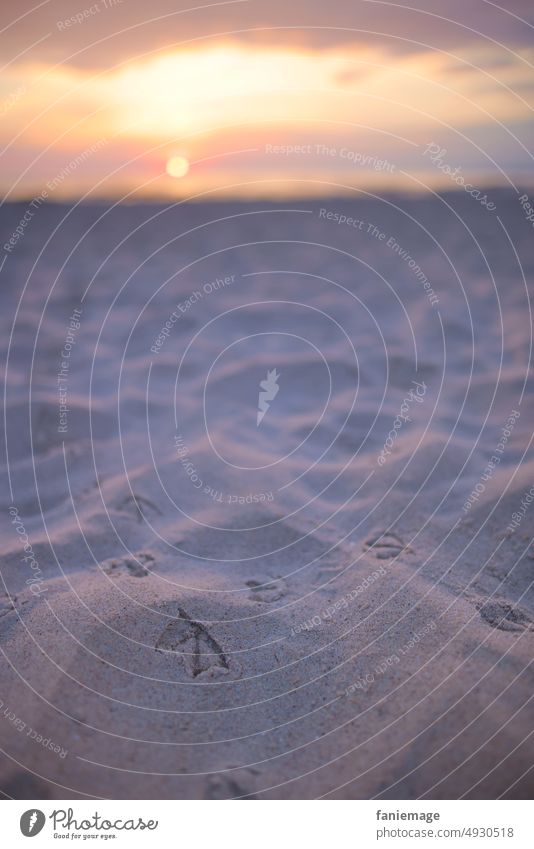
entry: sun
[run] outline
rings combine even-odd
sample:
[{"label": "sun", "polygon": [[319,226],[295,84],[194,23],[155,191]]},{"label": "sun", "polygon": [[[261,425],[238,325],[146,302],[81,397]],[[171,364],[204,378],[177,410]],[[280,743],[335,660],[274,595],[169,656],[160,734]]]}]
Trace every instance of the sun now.
[{"label": "sun", "polygon": [[166,171],[169,176],[176,178],[184,177],[189,172],[189,162],[185,157],[179,156],[172,156],[167,162],[166,167]]}]

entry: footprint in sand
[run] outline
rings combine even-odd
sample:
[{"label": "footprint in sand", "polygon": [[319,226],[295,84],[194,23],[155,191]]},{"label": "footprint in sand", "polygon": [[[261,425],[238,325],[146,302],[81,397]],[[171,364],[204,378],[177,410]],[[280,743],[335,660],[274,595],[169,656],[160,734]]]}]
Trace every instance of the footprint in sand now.
[{"label": "footprint in sand", "polygon": [[398,557],[402,552],[413,553],[413,549],[406,545],[400,537],[395,532],[381,532],[374,535],[364,543],[364,551],[370,551],[377,559],[388,559]]},{"label": "footprint in sand", "polygon": [[479,612],[482,619],[493,628],[509,632],[534,631],[534,622],[524,610],[504,600],[491,600],[486,602],[482,601],[477,602],[475,606]]},{"label": "footprint in sand", "polygon": [[271,603],[276,601],[283,597],[286,593],[285,582],[281,579],[276,579],[272,581],[264,582],[257,580],[250,580],[245,583],[250,588],[250,592],[248,598],[257,602],[267,603]]},{"label": "footprint in sand", "polygon": [[249,800],[255,800],[257,797],[244,788],[234,779],[228,776],[220,775],[213,775],[208,780],[207,786],[204,795],[204,799],[213,800],[226,800],[244,797]]},{"label": "footprint in sand", "polygon": [[150,514],[157,515],[163,515],[157,506],[153,502],[146,498],[138,495],[134,493],[123,500],[118,506],[119,511],[131,514],[134,513],[139,523],[145,518],[150,517]]},{"label": "footprint in sand", "polygon": [[123,574],[129,577],[141,578],[146,577],[149,573],[149,569],[145,568],[145,564],[154,563],[154,557],[148,553],[144,552],[140,552],[135,554],[133,558],[110,559],[103,562],[100,566],[105,573],[111,576],[118,576]]},{"label": "footprint in sand", "polygon": [[172,652],[178,653],[187,672],[194,679],[202,673],[208,672],[218,674],[229,670],[229,664],[221,647],[202,624],[191,619],[183,610],[178,610],[179,618],[172,620],[165,628],[157,640],[155,647],[156,651],[165,653]]},{"label": "footprint in sand", "polygon": [[10,599],[6,594],[2,593],[0,596],[0,617],[5,616],[12,612],[16,612],[17,608],[27,603],[28,599],[18,600],[17,595],[12,595]]},{"label": "footprint in sand", "polygon": [[0,617],[4,616],[16,609],[14,603],[17,597],[12,596],[11,600],[6,596],[0,596]]}]

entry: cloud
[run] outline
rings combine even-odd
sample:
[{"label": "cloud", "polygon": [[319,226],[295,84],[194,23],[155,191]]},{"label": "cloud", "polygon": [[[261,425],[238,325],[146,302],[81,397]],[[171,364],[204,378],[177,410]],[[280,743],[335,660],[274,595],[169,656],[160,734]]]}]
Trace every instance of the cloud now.
[{"label": "cloud", "polygon": [[[235,0],[215,3],[199,2],[197,7],[189,0],[155,0],[149,4],[142,0],[95,0],[94,4],[83,0],[47,0],[37,6],[29,0],[21,0],[16,6],[0,5],[0,29],[4,29],[2,47],[4,61],[22,61],[29,46],[40,40],[30,51],[35,60],[64,63],[79,67],[108,68],[126,60],[159,51],[167,51],[187,42],[210,42],[228,38],[254,44],[330,48],[340,45],[357,44],[396,53],[409,53],[420,49],[457,47],[478,40],[494,39],[513,48],[532,43],[533,8],[530,0],[508,0],[505,10],[485,0],[450,0],[444,8],[442,0],[412,0],[408,9],[397,3],[378,0],[341,0],[328,4],[321,0],[300,0],[290,3],[285,0]],[[79,14],[86,15],[79,23],[64,24]]]},{"label": "cloud", "polygon": [[[106,148],[61,188],[74,196],[96,179],[111,193],[141,185],[164,194],[178,191],[164,175],[169,156],[184,156],[193,164],[179,189],[186,192],[218,186],[220,181],[265,180],[289,185],[293,179],[360,185],[386,178],[370,169],[355,168],[340,154],[328,161],[323,155],[265,156],[266,144],[303,146],[329,145],[395,163],[395,182],[401,180],[404,171],[437,179],[417,151],[431,141],[441,144],[485,179],[502,179],[499,163],[517,161],[522,175],[533,169],[511,128],[518,127],[522,139],[532,124],[534,50],[523,43],[532,31],[526,23],[482,0],[467,4],[454,1],[447,9],[448,17],[458,16],[461,26],[438,17],[439,3],[425,2],[423,12],[409,11],[384,0],[335,3],[331,10],[315,1],[302,4],[243,2],[206,7],[178,16],[166,0],[146,6],[134,0],[103,0],[79,10],[70,3],[50,0],[14,24],[3,37],[12,52],[33,40],[37,46],[13,59],[5,70],[0,85],[0,140],[9,150],[2,158],[5,190],[15,172],[18,176],[16,193],[33,193],[66,161],[105,137]],[[509,12],[531,14],[524,3],[509,3]],[[474,34],[476,12],[485,35]],[[179,39],[183,46],[167,47]],[[508,43],[497,46],[493,37]]]}]

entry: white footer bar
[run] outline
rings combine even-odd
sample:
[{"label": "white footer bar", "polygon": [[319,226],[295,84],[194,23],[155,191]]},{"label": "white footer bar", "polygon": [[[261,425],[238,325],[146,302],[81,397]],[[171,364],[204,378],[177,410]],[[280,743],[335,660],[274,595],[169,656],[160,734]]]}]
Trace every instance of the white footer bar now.
[{"label": "white footer bar", "polygon": [[[531,822],[533,806],[531,801],[386,801],[253,801],[249,802],[148,800],[128,801],[82,801],[38,800],[34,801],[5,801],[1,803],[2,843],[5,847],[63,845],[180,847],[193,844],[220,849],[329,849],[333,847],[363,849],[373,846],[448,849],[455,847],[505,847],[511,849],[532,849],[534,845],[534,830]],[[35,837],[35,844],[27,844],[30,837]]]}]

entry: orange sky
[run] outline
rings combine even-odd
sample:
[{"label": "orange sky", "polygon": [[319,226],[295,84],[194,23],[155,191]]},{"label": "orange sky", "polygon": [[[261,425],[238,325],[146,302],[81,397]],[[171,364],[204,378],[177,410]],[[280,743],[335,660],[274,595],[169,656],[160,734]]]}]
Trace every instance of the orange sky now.
[{"label": "orange sky", "polygon": [[[534,52],[530,22],[502,12],[488,16],[486,29],[476,30],[459,17],[454,25],[428,12],[418,14],[418,31],[404,36],[406,14],[388,16],[386,3],[371,4],[376,18],[369,19],[369,3],[365,7],[367,34],[358,30],[357,2],[347,6],[342,37],[337,38],[323,4],[321,26],[307,24],[319,14],[317,4],[302,5],[302,26],[288,25],[283,6],[279,6],[279,19],[256,33],[265,4],[231,3],[234,30],[213,32],[212,16],[171,13],[160,3],[143,10],[135,3],[102,0],[90,6],[50,1],[35,13],[20,6],[2,10],[3,69],[0,85],[0,178],[3,194],[12,200],[45,192],[59,200],[83,195],[185,197],[207,192],[222,197],[237,195],[274,197],[340,193],[354,187],[420,190],[423,186],[455,188],[442,163],[480,185],[533,183],[532,110],[534,103]],[[189,161],[186,176],[170,177],[166,165],[174,155]],[[425,152],[431,143],[445,151],[438,163]],[[147,21],[160,6],[159,30]],[[490,10],[483,0],[473,0],[475,4]],[[144,50],[137,39],[145,31]]]}]

